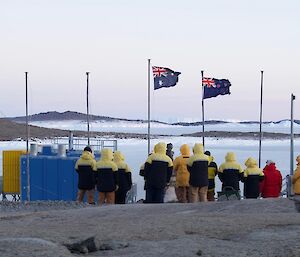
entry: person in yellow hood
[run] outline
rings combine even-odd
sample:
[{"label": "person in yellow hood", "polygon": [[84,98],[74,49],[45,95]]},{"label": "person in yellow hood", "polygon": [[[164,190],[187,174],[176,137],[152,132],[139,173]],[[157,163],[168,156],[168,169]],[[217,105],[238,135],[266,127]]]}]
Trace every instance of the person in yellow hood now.
[{"label": "person in yellow hood", "polygon": [[84,149],[82,154],[75,164],[75,169],[78,174],[78,186],[77,201],[79,202],[83,202],[84,196],[86,192],[87,194],[87,202],[90,204],[94,204],[94,198],[95,188],[96,180],[95,182],[96,163],[92,150],[88,145]]},{"label": "person in yellow hood", "polygon": [[187,203],[188,201],[189,181],[190,176],[189,172],[187,168],[187,160],[189,159],[190,155],[190,149],[188,145],[187,144],[183,144],[180,148],[181,155],[176,158],[173,163],[173,170],[176,177],[176,183],[175,190],[176,196],[179,202],[182,203]]},{"label": "person in yellow hood", "polygon": [[243,174],[242,181],[244,184],[244,194],[245,198],[255,198],[259,197],[260,191],[260,182],[262,182],[264,178],[264,174],[262,170],[258,167],[257,162],[254,158],[250,157],[245,162],[245,166],[248,167],[244,170]]},{"label": "person in yellow hood", "polygon": [[215,201],[215,176],[216,176],[218,172],[218,168],[216,163],[214,161],[214,157],[212,156],[211,155],[210,151],[205,151],[204,154],[208,156],[209,156],[210,162],[210,163],[208,167],[208,183],[209,181],[208,188],[207,197],[208,201]]},{"label": "person in yellow hood", "polygon": [[227,188],[230,187],[237,191],[239,191],[240,190],[239,183],[243,176],[243,169],[241,165],[236,161],[236,155],[232,152],[228,152],[225,157],[225,162],[221,164],[219,168],[218,175],[219,178],[222,183],[222,190],[224,190],[226,186]]},{"label": "person in yellow hood", "polygon": [[205,202],[207,201],[208,179],[208,173],[209,157],[203,153],[203,145],[198,143],[196,143],[193,148],[193,155],[188,159],[187,164],[188,171],[190,172],[189,185],[189,202],[194,203],[199,201],[201,202]]},{"label": "person in yellow hood", "polygon": [[113,162],[113,153],[111,149],[106,148],[101,151],[101,156],[100,160],[96,162],[97,176],[97,189],[99,193],[98,196],[98,204],[101,205],[105,203],[108,204],[114,204],[115,202],[115,191],[117,190],[118,184],[118,179],[116,171],[118,170],[118,169],[117,165]]},{"label": "person in yellow hood", "polygon": [[127,192],[131,189],[132,183],[132,181],[131,170],[125,161],[125,157],[124,156],[120,151],[116,151],[114,154],[114,158],[113,160],[117,166],[118,168],[117,174],[118,178],[118,189],[116,192],[116,196],[115,203],[118,204],[125,204],[126,196]]},{"label": "person in yellow hood", "polygon": [[147,159],[145,163],[144,172],[144,177],[146,181],[146,203],[163,203],[164,197],[165,188],[169,182],[172,175],[173,163],[170,157],[166,155],[166,144],[162,142],[159,143],[154,146],[154,153],[150,155]]},{"label": "person in yellow hood", "polygon": [[297,166],[293,176],[292,175],[292,180],[294,192],[297,198],[298,197],[300,201],[300,155],[298,155],[296,159],[297,162]]}]

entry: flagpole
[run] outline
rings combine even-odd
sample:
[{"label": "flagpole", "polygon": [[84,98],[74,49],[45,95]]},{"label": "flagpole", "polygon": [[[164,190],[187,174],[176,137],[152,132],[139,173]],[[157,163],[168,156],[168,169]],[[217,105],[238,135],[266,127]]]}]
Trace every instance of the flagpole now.
[{"label": "flagpole", "polygon": [[26,164],[27,182],[27,201],[30,201],[30,180],[29,163],[29,130],[28,113],[28,72],[25,72],[25,80],[26,100],[25,98],[26,106]]},{"label": "flagpole", "polygon": [[87,107],[87,123],[88,139],[88,145],[90,145],[90,128],[89,124],[90,126],[89,121],[89,72],[86,72],[87,80],[87,89],[86,93]]},{"label": "flagpole", "polygon": [[150,65],[151,67],[150,63],[151,59],[148,59],[148,156],[150,153]]},{"label": "flagpole", "polygon": [[290,174],[292,177],[294,170],[294,164],[293,166],[294,160],[294,109],[294,101],[296,98],[294,94],[291,94],[291,134],[290,141],[291,139],[290,146]]},{"label": "flagpole", "polygon": [[263,103],[263,72],[265,71],[261,71],[261,84],[260,101],[260,122],[259,139],[259,167],[261,167],[261,152],[262,136],[262,119]]},{"label": "flagpole", "polygon": [[202,69],[201,73],[202,79],[202,138],[203,148],[205,144],[204,133],[205,129],[204,128],[205,124],[203,123],[205,123],[204,114],[204,89],[203,82],[204,72]]}]

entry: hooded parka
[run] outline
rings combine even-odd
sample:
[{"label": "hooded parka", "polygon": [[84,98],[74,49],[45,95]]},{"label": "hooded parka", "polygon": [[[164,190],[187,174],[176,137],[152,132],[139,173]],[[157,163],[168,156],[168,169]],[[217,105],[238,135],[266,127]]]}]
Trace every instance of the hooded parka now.
[{"label": "hooded parka", "polygon": [[292,178],[293,187],[294,191],[295,194],[300,195],[300,154],[296,159],[297,163],[297,167]]},{"label": "hooded parka", "polygon": [[187,187],[189,186],[189,182],[190,174],[187,168],[187,160],[189,159],[190,155],[190,149],[188,145],[186,144],[185,144],[180,147],[181,156],[178,157],[174,160],[173,165],[173,169],[176,176],[176,187]]},{"label": "hooded parka", "polygon": [[257,162],[254,158],[251,157],[246,160],[245,164],[247,168],[244,170],[243,175],[242,181],[245,185],[244,186],[244,196],[247,198],[255,198],[259,197],[260,189],[260,183],[264,178],[264,174],[260,168],[258,167]]},{"label": "hooded parka", "polygon": [[196,143],[193,148],[193,152],[194,154],[188,159],[187,164],[188,170],[190,174],[189,184],[194,187],[203,187],[208,186],[208,173],[209,157],[203,153],[203,145],[201,144]]},{"label": "hooded parka", "polygon": [[95,188],[96,180],[95,182],[96,168],[96,162],[92,153],[88,151],[83,151],[82,155],[80,157],[77,161],[75,165],[75,170],[77,171],[78,175],[78,189],[85,190],[91,190]]},{"label": "hooded parka", "polygon": [[220,165],[218,175],[222,183],[222,190],[226,187],[231,187],[235,190],[239,190],[239,182],[243,176],[243,170],[242,166],[238,163],[236,161],[236,157],[234,153],[232,152],[228,152],[225,157],[225,162]]},{"label": "hooded parka", "polygon": [[166,155],[166,144],[162,142],[159,143],[154,146],[154,153],[149,156],[145,163],[145,170],[144,168],[145,179],[147,184],[147,188],[150,187],[158,189],[164,189],[169,182],[172,174],[173,163],[169,156]]},{"label": "hooded parka", "polygon": [[279,197],[281,191],[282,185],[282,176],[279,170],[277,170],[275,163],[269,163],[271,164],[265,166],[263,170],[264,174],[264,179],[261,183],[261,196],[265,198],[272,197]]},{"label": "hooded parka", "polygon": [[99,192],[112,192],[116,190],[118,184],[118,180],[116,171],[118,170],[117,166],[113,161],[113,154],[111,149],[103,149],[101,152],[101,156],[100,160],[96,163],[97,173],[97,188]]},{"label": "hooded parka", "polygon": [[131,189],[132,183],[132,178],[131,171],[129,167],[125,161],[125,157],[124,156],[120,151],[116,151],[114,154],[114,158],[113,160],[117,166],[118,170],[117,172],[118,180],[118,186],[119,186],[118,190],[123,191],[127,191]]}]

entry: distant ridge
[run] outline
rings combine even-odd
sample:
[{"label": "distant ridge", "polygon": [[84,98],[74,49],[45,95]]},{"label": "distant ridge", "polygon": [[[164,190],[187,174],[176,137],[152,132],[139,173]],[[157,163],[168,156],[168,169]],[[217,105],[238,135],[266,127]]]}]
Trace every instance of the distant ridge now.
[{"label": "distant ridge", "polygon": [[[61,112],[53,111],[49,111],[31,115],[29,117],[29,121],[51,121],[74,120],[79,120],[86,121],[86,114],[78,112],[70,111]],[[106,116],[90,115],[90,121],[123,121],[132,122],[147,123],[147,120],[138,119],[134,119],[118,118]],[[245,124],[259,124],[259,121],[242,121],[236,122],[217,120],[207,120],[204,124],[222,124],[226,123],[228,124],[232,123]],[[197,122],[181,122],[171,123],[154,120],[151,120],[151,122],[155,122],[157,123],[169,125],[192,126],[199,126],[203,123],[199,121]],[[26,120],[26,116],[20,116],[16,117],[5,118],[12,121],[20,123],[24,123]],[[271,123],[278,124],[282,122],[289,122],[289,119],[283,119],[285,120],[273,121],[266,121],[262,124],[269,124]],[[294,123],[300,124],[300,120],[295,120]]]}]

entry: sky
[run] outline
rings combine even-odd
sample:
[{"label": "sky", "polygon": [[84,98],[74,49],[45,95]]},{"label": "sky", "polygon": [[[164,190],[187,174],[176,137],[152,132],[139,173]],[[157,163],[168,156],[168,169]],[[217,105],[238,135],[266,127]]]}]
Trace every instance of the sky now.
[{"label": "sky", "polygon": [[90,113],[115,117],[147,119],[147,78],[148,74],[147,59],[151,59],[151,65],[165,67],[181,72],[178,84],[173,88],[153,90],[153,82],[151,73],[151,118],[164,121],[202,121],[201,108],[201,70],[205,70],[203,76],[230,79],[232,94],[204,100],[205,119],[240,120],[259,120],[261,70],[264,70],[263,91],[263,120],[278,120],[290,118],[290,104],[291,92],[296,95],[294,119],[299,119],[300,97],[300,35],[299,31],[300,17],[300,0],[216,0],[212,1],[194,0],[185,1],[175,0],[154,0],[150,1],[124,0],[0,0],[0,84],[1,88],[0,117],[21,116],[25,115],[25,79],[24,71],[28,71],[28,84],[29,114],[51,111],[70,111],[86,112],[86,72],[90,71],[89,98]]}]

